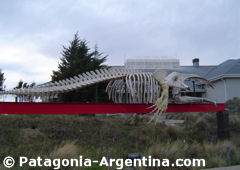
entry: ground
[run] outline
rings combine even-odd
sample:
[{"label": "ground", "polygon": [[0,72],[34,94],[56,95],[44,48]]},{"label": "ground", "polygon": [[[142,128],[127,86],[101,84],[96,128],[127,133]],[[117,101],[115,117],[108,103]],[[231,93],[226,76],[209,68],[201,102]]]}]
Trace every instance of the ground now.
[{"label": "ground", "polygon": [[[127,153],[139,153],[145,156],[151,155],[160,158],[168,158],[172,160],[179,158],[205,158],[206,162],[207,168],[226,166],[227,164],[226,147],[230,147],[231,153],[231,165],[236,165],[240,164],[240,115],[237,107],[240,102],[236,104],[235,101],[229,105],[231,110],[230,117],[230,124],[231,136],[230,140],[224,141],[217,140],[216,113],[187,113],[171,114],[170,117],[177,119],[185,119],[185,124],[167,126],[159,123],[157,124],[152,123],[148,124],[146,116],[138,116],[134,119],[118,116],[96,116],[64,115],[0,115],[0,160],[3,160],[6,156],[10,155],[16,158],[23,155],[30,158],[35,158],[38,156],[45,158],[68,158],[77,157],[81,155],[91,158],[98,159],[110,153],[112,158],[126,158]],[[107,168],[93,167],[89,169],[105,169]],[[4,169],[3,165],[0,165],[0,170]],[[30,170],[29,166],[22,169]],[[11,169],[15,170],[20,169],[16,167]],[[45,168],[34,168],[41,170]]]}]

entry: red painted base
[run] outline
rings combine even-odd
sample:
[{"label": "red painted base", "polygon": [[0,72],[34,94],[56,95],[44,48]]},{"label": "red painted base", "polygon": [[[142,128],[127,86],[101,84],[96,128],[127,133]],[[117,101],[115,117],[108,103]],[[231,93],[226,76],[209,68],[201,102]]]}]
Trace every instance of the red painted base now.
[{"label": "red painted base", "polygon": [[[96,114],[119,113],[150,113],[153,109],[148,108],[152,104],[124,104],[102,103],[28,103],[4,102],[0,102],[0,114]],[[169,104],[168,107],[167,112],[216,112],[225,110],[224,104],[217,104],[217,108],[210,104]]]}]

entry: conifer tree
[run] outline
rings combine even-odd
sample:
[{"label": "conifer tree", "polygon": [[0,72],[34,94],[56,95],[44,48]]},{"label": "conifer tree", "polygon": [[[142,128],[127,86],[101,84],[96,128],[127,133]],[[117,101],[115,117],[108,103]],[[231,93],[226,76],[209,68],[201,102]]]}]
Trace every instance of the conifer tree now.
[{"label": "conifer tree", "polygon": [[[107,56],[103,56],[103,53],[99,53],[97,45],[92,51],[88,46],[86,40],[82,39],[80,39],[77,33],[74,35],[74,39],[70,42],[70,46],[68,47],[63,46],[62,57],[60,58],[60,62],[58,66],[58,70],[57,71],[53,71],[52,77],[52,81],[57,81],[72,77],[85,72],[94,70],[99,69],[105,67],[104,63],[106,60]],[[94,102],[95,100],[95,86],[91,86],[93,87],[88,87],[75,91],[62,94],[59,95],[58,98],[59,101],[73,102],[77,101],[86,102]],[[104,86],[106,86],[102,84],[98,86],[98,90],[101,95],[104,95],[103,90],[104,92]]]},{"label": "conifer tree", "polygon": [[0,68],[0,91],[3,91],[5,87],[4,86],[4,80],[5,82],[4,74],[1,70]]}]

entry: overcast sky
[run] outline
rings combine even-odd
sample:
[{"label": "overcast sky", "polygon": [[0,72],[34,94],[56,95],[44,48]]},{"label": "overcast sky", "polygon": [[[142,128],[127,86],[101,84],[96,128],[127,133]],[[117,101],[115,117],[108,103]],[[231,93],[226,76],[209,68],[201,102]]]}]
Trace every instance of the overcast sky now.
[{"label": "overcast sky", "polygon": [[85,39],[89,42],[89,46],[93,48],[96,43],[100,51],[109,56],[106,64],[113,65],[123,65],[125,59],[134,56],[170,56],[180,58],[180,65],[191,65],[194,57],[200,58],[200,64],[205,65],[216,65],[228,59],[233,59],[240,58],[239,54],[240,44],[240,0],[64,0],[0,0],[0,67],[5,74],[7,89],[15,86],[20,79],[29,82],[35,81],[37,83],[49,81],[52,70],[57,69],[58,61],[61,56],[62,46],[68,46],[73,37],[74,33],[78,32],[81,39]]}]

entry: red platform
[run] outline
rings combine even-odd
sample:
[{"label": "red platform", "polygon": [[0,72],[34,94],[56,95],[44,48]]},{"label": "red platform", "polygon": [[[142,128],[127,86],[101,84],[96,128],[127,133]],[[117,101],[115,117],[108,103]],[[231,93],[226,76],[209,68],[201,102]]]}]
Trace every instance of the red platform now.
[{"label": "red platform", "polygon": [[[0,114],[96,114],[119,113],[150,113],[153,109],[148,108],[152,104],[124,104],[102,103],[30,103],[22,102],[24,103],[8,102],[0,102]],[[224,104],[217,104],[217,109],[211,104],[169,104],[168,107],[167,112],[214,112],[226,110]]]}]

